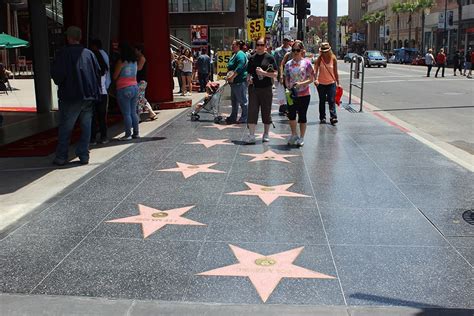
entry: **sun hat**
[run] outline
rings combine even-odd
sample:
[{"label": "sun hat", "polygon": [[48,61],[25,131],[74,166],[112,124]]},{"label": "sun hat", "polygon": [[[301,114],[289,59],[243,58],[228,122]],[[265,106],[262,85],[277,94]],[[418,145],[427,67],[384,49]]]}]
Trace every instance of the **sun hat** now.
[{"label": "sun hat", "polygon": [[321,44],[321,45],[319,49],[320,52],[327,52],[331,50],[331,46],[328,44],[330,43],[324,42],[322,43]]}]

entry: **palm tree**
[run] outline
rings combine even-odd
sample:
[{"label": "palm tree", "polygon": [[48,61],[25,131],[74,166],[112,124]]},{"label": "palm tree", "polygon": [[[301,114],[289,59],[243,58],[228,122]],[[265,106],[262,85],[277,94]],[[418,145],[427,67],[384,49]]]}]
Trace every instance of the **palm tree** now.
[{"label": "palm tree", "polygon": [[418,0],[418,4],[417,11],[418,9],[421,13],[421,19],[422,23],[421,28],[421,52],[423,55],[425,51],[424,42],[424,38],[425,18],[425,14],[430,12],[429,11],[435,4],[435,0]]},{"label": "palm tree", "polygon": [[401,12],[410,14],[409,15],[408,23],[409,27],[408,47],[411,47],[411,37],[412,21],[412,17],[413,13],[417,10],[417,5],[418,7],[417,1],[413,2],[409,1],[411,2],[408,2],[402,3],[402,10]]},{"label": "palm tree", "polygon": [[321,40],[322,38],[325,42],[327,39],[328,26],[327,22],[322,22],[320,25],[319,30],[320,30]]},{"label": "palm tree", "polygon": [[375,17],[374,13],[366,13],[362,16],[361,21],[362,21],[366,23],[367,25],[366,30],[367,28],[366,37],[366,46],[368,50],[369,48],[368,42],[369,44],[368,32],[370,24],[375,22]]},{"label": "palm tree", "polygon": [[[381,11],[374,13],[374,19],[373,17],[374,23],[376,23],[379,27],[380,30],[380,24],[385,21],[385,13]],[[380,43],[380,35],[378,35],[379,41],[379,49],[381,50],[383,49],[381,44]],[[384,33],[384,38],[385,38],[385,34]],[[385,40],[384,39],[384,44],[385,42]]]},{"label": "palm tree", "polygon": [[393,3],[391,8],[392,12],[396,14],[397,16],[397,47],[399,44],[400,38],[399,33],[400,35],[400,14],[402,11],[402,3],[398,2],[394,3]]}]

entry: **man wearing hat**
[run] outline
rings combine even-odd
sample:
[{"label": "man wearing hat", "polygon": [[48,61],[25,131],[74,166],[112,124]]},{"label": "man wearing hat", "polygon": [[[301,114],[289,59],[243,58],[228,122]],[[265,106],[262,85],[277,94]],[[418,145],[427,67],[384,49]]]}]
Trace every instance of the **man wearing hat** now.
[{"label": "man wearing hat", "polygon": [[[291,38],[287,35],[285,35],[283,39],[283,44],[274,51],[274,56],[278,70],[277,81],[275,82],[275,86],[277,91],[278,91],[282,89],[284,94],[284,89],[282,75],[280,70],[281,66],[281,62],[283,61],[284,57],[287,53],[291,51],[291,47],[290,44]],[[283,94],[281,100],[279,100],[280,104],[281,102],[279,111],[280,115],[284,115],[286,111],[287,106],[286,103],[286,99]]]},{"label": "man wearing hat", "polygon": [[69,26],[66,32],[67,40],[68,45],[59,52],[53,64],[51,72],[52,78],[58,87],[59,110],[60,118],[56,156],[52,164],[62,166],[68,162],[68,150],[71,133],[78,118],[80,119],[81,131],[81,137],[75,152],[81,164],[89,164],[89,145],[91,130],[91,126],[93,103],[99,99],[100,93],[100,68],[97,60],[93,52],[83,47],[80,43],[82,35],[81,29],[74,26]]}]

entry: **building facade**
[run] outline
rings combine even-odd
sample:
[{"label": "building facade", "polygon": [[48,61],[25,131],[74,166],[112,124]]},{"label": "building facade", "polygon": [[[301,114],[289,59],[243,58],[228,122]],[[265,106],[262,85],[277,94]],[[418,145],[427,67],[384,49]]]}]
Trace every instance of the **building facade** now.
[{"label": "building facade", "polygon": [[[393,12],[392,7],[395,3],[407,2],[403,0],[368,0],[367,13],[381,12],[385,15],[385,19],[377,23],[371,23],[367,24],[366,36],[368,49],[377,49],[387,51],[393,51],[393,49],[402,47],[419,49],[420,53],[425,52],[428,48],[432,48],[437,51],[443,46],[450,55],[457,49],[462,50],[474,46],[474,0],[461,0],[462,16],[461,20],[459,12],[460,6],[457,0],[437,0],[432,8],[423,10],[416,10],[412,15],[402,12],[398,14],[399,23],[397,23],[397,14]],[[446,20],[446,28],[443,26]],[[423,24],[423,15],[425,19]]]},{"label": "building facade", "polygon": [[246,14],[247,10],[246,1],[239,0],[168,0],[170,16],[170,34],[191,45],[191,25],[208,25],[209,44],[214,51],[219,50],[230,50],[232,41],[237,38],[241,39],[245,39],[246,27]]}]

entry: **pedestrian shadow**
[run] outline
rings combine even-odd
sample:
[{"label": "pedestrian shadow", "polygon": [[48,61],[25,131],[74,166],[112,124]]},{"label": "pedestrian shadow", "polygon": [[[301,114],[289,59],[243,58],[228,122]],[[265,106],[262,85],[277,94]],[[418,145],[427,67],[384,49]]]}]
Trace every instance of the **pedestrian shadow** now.
[{"label": "pedestrian shadow", "polygon": [[409,314],[415,316],[472,316],[474,310],[472,309],[446,308],[439,305],[428,304],[420,302],[400,299],[363,293],[356,293],[349,296],[351,298],[366,301],[376,302],[381,306],[386,306],[407,307],[416,309],[420,310]]}]

